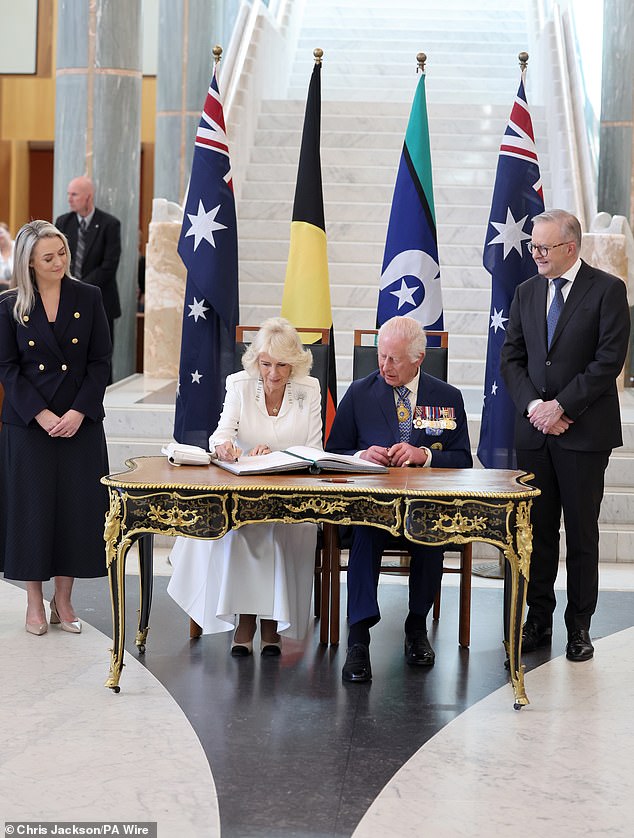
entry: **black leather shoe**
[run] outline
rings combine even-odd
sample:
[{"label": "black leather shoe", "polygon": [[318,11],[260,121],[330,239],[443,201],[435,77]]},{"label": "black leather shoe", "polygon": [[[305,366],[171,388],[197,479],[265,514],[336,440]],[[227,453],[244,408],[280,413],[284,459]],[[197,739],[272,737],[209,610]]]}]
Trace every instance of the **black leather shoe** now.
[{"label": "black leather shoe", "polygon": [[568,633],[568,642],[566,648],[566,655],[567,659],[575,662],[580,662],[588,660],[592,658],[594,653],[594,648],[591,641],[589,631],[581,629],[577,629]]},{"label": "black leather shoe", "polygon": [[550,645],[552,641],[552,628],[539,625],[538,623],[527,620],[522,629],[522,653],[528,653],[533,652],[538,648]]},{"label": "black leather shoe", "polygon": [[430,644],[425,630],[419,630],[405,635],[405,651],[406,661],[408,665],[417,666],[432,666],[435,661],[435,653]]},{"label": "black leather shoe", "polygon": [[369,648],[365,644],[355,643],[347,650],[347,655],[345,663],[342,670],[342,680],[349,682],[361,683],[371,681],[372,677],[369,652]]}]

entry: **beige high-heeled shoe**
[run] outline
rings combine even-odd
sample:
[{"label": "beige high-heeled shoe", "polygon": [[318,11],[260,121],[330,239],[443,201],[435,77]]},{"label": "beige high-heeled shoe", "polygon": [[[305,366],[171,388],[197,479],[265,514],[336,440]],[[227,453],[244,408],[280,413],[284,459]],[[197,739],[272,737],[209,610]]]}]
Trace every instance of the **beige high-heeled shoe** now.
[{"label": "beige high-heeled shoe", "polygon": [[27,621],[25,624],[25,628],[28,633],[38,636],[45,634],[48,630],[48,623],[30,624]]},{"label": "beige high-heeled shoe", "polygon": [[65,621],[60,619],[56,606],[55,600],[54,596],[50,603],[50,611],[51,609],[50,621],[51,625],[60,625],[61,630],[71,633],[81,633],[82,629],[81,621],[77,618],[72,621]]}]

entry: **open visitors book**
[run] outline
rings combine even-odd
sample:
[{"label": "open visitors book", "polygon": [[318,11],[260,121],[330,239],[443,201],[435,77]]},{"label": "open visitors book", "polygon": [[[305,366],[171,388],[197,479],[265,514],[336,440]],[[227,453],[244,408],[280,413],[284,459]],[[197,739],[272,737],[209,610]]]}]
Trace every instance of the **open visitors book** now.
[{"label": "open visitors book", "polygon": [[225,462],[213,459],[214,464],[235,474],[242,475],[273,473],[279,473],[296,470],[307,470],[312,474],[317,474],[323,471],[330,471],[358,473],[376,473],[387,472],[387,468],[381,465],[373,463],[348,455],[342,455],[325,452],[320,449],[303,446],[293,446],[283,451],[276,451],[266,455],[252,456],[241,456],[236,462]]}]

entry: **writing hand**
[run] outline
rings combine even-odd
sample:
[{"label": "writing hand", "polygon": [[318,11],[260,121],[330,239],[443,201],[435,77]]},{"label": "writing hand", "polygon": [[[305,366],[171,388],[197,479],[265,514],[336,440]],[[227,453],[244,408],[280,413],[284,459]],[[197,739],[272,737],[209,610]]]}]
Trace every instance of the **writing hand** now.
[{"label": "writing hand", "polygon": [[242,450],[236,446],[235,447],[231,441],[227,441],[215,447],[216,454],[219,460],[227,462],[234,462],[242,455]]}]

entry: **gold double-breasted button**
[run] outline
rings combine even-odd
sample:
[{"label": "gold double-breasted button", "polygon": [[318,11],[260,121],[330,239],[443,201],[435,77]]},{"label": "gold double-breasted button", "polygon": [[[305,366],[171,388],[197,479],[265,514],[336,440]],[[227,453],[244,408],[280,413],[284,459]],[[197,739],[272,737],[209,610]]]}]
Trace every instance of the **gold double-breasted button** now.
[{"label": "gold double-breasted button", "polygon": [[29,322],[29,315],[24,315],[23,318],[23,322]]},{"label": "gold double-breasted button", "polygon": [[74,337],[76,338],[72,338],[71,342],[73,343],[71,344],[77,344],[78,342],[78,338]]},{"label": "gold double-breasted button", "polygon": [[44,364],[40,364],[39,366],[39,370],[44,372],[45,368]]},{"label": "gold double-breasted button", "polygon": [[28,343],[29,347],[34,347],[35,345],[35,341],[31,340],[29,340]]},{"label": "gold double-breasted button", "polygon": [[67,371],[67,366],[66,364],[62,364],[61,367],[62,371]]},{"label": "gold double-breasted button", "polygon": [[81,315],[80,316],[80,312],[76,311],[75,313],[74,311],[74,318],[79,319]]}]

